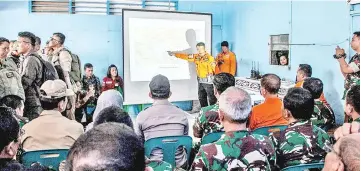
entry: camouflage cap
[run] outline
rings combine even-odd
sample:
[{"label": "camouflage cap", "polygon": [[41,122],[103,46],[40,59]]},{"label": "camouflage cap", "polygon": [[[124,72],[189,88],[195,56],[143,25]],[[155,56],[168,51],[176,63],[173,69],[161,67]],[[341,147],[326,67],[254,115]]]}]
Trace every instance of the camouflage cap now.
[{"label": "camouflage cap", "polygon": [[59,80],[49,80],[43,83],[43,84],[40,89],[40,97],[48,99],[55,99],[63,97],[71,96],[75,95],[73,91],[69,89],[67,89],[67,86],[65,82],[61,80],[57,79]]}]

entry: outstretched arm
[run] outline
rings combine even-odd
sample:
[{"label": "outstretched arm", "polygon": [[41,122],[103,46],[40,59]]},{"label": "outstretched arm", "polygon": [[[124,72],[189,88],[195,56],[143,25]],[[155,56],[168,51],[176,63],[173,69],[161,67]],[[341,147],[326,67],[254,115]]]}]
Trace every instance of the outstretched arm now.
[{"label": "outstretched arm", "polygon": [[194,62],[194,56],[193,54],[177,53],[171,51],[167,51],[170,56],[174,56],[181,59],[186,60],[190,62]]}]

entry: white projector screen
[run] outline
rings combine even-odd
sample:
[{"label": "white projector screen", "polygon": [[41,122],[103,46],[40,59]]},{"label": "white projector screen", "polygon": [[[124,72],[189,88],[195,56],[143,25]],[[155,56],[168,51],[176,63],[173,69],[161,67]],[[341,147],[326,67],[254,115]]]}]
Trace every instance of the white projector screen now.
[{"label": "white projector screen", "polygon": [[212,15],[204,13],[192,13],[163,11],[124,9],[122,14],[123,18],[123,36],[124,92],[124,104],[141,104],[152,103],[152,99],[149,96],[149,83],[154,75],[161,74],[167,76],[170,81],[172,94],[169,101],[181,101],[194,100],[198,99],[198,89],[196,72],[194,64],[168,55],[167,51],[175,51],[189,54],[196,53],[196,44],[203,41],[206,45],[206,49],[211,55],[211,35]]}]

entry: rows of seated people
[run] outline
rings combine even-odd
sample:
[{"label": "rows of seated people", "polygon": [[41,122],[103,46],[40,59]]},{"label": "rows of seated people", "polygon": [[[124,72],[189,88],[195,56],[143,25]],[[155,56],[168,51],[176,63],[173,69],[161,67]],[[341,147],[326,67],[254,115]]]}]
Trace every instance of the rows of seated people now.
[{"label": "rows of seated people", "polygon": [[[73,95],[72,91],[66,87],[66,83],[60,80],[48,80],[39,89],[47,95],[41,95],[41,103],[45,113],[21,127],[15,117],[16,111],[8,107],[0,107],[1,118],[0,122],[1,146],[1,158],[0,167],[4,169],[17,170],[12,168],[26,169],[14,159],[20,146],[26,152],[35,150],[64,149],[70,148],[65,162],[60,163],[59,170],[170,170],[174,169],[183,170],[232,170],[236,169],[245,170],[277,170],[290,166],[302,164],[323,162],[328,152],[330,160],[344,167],[357,167],[354,160],[341,160],[335,162],[339,156],[352,156],[360,150],[352,142],[359,142],[359,134],[348,136],[339,135],[335,137],[338,145],[333,147],[329,135],[317,124],[325,120],[321,115],[318,98],[322,92],[322,80],[315,78],[304,79],[303,88],[291,88],[282,101],[275,95],[280,87],[280,78],[274,74],[265,74],[261,80],[261,94],[267,98],[263,104],[253,107],[250,95],[244,90],[234,87],[235,80],[232,75],[225,73],[216,74],[214,79],[215,93],[219,101],[216,105],[203,108],[193,127],[195,137],[203,137],[208,134],[221,131],[225,132],[220,139],[215,142],[201,146],[195,142],[192,151],[186,151],[183,145],[174,150],[175,164],[162,161],[167,152],[156,148],[151,150],[150,154],[145,156],[148,141],[158,137],[188,135],[189,128],[186,113],[172,104],[168,100],[171,94],[169,81],[165,76],[159,75],[155,76],[150,83],[150,95],[154,100],[153,106],[141,112],[136,119],[135,125],[127,113],[123,110],[121,105],[112,105],[116,103],[122,103],[121,93],[112,89],[101,94],[96,109],[96,119],[84,134],[83,127],[78,123],[69,120],[60,113],[66,109],[67,96]],[[346,104],[353,110],[345,110],[346,114],[354,118],[359,117],[359,86],[355,86],[347,93]],[[280,131],[272,132],[269,136],[259,134],[251,131],[264,126],[281,125],[289,125]],[[31,165],[30,169],[45,169],[49,168],[40,163]],[[262,109],[265,116],[269,113],[272,117],[252,116]],[[358,124],[351,129],[349,125],[344,125],[353,132],[359,133]],[[270,105],[269,110],[261,107]],[[340,134],[347,134],[343,129]],[[17,159],[22,159],[21,153]],[[195,155],[187,155],[188,152]]]},{"label": "rows of seated people", "polygon": [[[82,80],[75,81],[71,76],[72,67],[68,60],[72,54],[64,49],[65,35],[56,32],[51,39],[48,50],[54,52],[43,58],[50,61],[54,61],[64,75],[63,79],[47,80],[39,86],[32,82],[40,82],[44,65],[37,65],[41,60],[34,50],[37,43],[37,37],[29,32],[20,32],[18,41],[19,47],[17,51],[24,58],[18,63],[15,56],[7,57],[9,43],[7,39],[0,38],[1,53],[0,69],[11,72],[7,67],[20,71],[21,90],[13,84],[0,85],[4,88],[0,101],[0,132],[1,138],[0,170],[47,170],[51,169],[62,170],[160,170],[278,170],[297,165],[326,162],[324,170],[337,170],[343,168],[350,170],[359,170],[359,145],[355,146],[359,141],[359,86],[353,86],[347,91],[345,113],[350,119],[351,123],[336,129],[333,137],[325,132],[335,127],[335,115],[323,94],[323,84],[320,79],[312,77],[311,65],[301,64],[297,72],[297,83],[295,88],[291,88],[282,100],[278,95],[281,85],[281,79],[275,74],[262,75],[260,93],[265,99],[264,103],[253,107],[251,97],[245,90],[235,87],[235,78],[229,73],[219,73],[213,77],[214,93],[218,101],[215,105],[202,108],[192,127],[194,139],[188,136],[189,130],[188,114],[168,101],[172,93],[168,78],[162,75],[154,76],[149,85],[149,95],[154,101],[152,106],[139,113],[134,122],[124,109],[122,92],[116,67],[110,66],[102,87],[97,77],[92,74],[93,66],[86,63],[84,69],[86,74]],[[31,154],[41,150],[65,150],[66,155],[58,155],[56,165],[50,165],[40,159],[35,161]],[[84,96],[79,93],[79,84],[88,88]],[[14,76],[6,74],[1,80]],[[29,118],[30,122],[23,118],[23,113]],[[77,123],[86,118],[84,125]],[[72,116],[77,113],[79,108],[79,117]],[[263,132],[266,127],[273,127]],[[200,141],[194,140],[201,137]]]}]

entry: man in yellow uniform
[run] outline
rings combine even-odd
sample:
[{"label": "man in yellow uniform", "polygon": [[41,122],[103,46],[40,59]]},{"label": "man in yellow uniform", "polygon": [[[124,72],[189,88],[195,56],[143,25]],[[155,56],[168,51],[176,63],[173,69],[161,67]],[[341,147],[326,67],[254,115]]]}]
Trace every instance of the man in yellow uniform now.
[{"label": "man in yellow uniform", "polygon": [[168,52],[170,56],[174,56],[178,58],[186,60],[190,62],[194,62],[196,65],[197,76],[198,82],[198,96],[200,103],[201,107],[207,107],[205,106],[216,104],[217,100],[214,94],[213,85],[212,83],[215,70],[215,61],[213,57],[205,51],[205,45],[202,41],[196,45],[196,46],[198,53],[196,54],[189,54],[179,53],[168,51]]},{"label": "man in yellow uniform", "polygon": [[227,41],[223,41],[221,44],[222,52],[217,55],[216,62],[215,74],[218,74],[223,72],[231,74],[234,76],[235,76],[236,70],[236,57],[234,53],[229,50],[229,45]]}]

